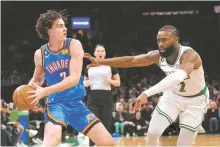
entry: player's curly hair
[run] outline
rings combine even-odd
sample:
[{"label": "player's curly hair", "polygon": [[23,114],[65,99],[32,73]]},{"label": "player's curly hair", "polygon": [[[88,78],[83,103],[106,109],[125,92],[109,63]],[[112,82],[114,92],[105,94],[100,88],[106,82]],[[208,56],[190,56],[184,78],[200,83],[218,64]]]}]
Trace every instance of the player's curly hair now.
[{"label": "player's curly hair", "polygon": [[40,16],[37,21],[37,23],[35,27],[37,33],[39,37],[45,40],[49,40],[48,29],[52,28],[52,26],[55,20],[60,19],[58,18],[62,18],[63,19],[65,23],[67,23],[67,19],[68,15],[67,14],[67,10],[65,9],[60,11],[52,10],[47,10],[47,12],[45,13],[40,14]]},{"label": "player's curly hair", "polygon": [[177,29],[177,28],[172,25],[166,25],[162,27],[158,30],[161,31],[169,31],[176,35],[178,38],[179,36],[180,35],[178,30]]}]

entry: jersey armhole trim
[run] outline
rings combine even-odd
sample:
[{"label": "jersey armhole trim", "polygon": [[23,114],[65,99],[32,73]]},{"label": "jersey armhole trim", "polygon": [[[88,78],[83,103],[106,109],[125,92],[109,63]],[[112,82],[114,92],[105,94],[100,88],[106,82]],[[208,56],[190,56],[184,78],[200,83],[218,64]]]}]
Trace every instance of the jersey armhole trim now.
[{"label": "jersey armhole trim", "polygon": [[163,59],[164,61],[163,57],[159,56],[159,60],[158,64],[155,64],[159,67],[161,67],[161,63]]},{"label": "jersey armhole trim", "polygon": [[73,38],[68,38],[65,46],[67,48],[70,54],[70,49],[69,46],[70,48],[70,43],[72,39]]},{"label": "jersey armhole trim", "polygon": [[42,47],[41,48],[41,52],[42,62],[42,66],[44,69],[44,52]]},{"label": "jersey armhole trim", "polygon": [[[192,48],[187,48],[183,50],[182,55],[187,51],[190,50],[195,50]],[[198,70],[202,65],[202,64],[197,68],[193,68],[193,71]],[[181,57],[180,56],[180,58],[181,58]]]},{"label": "jersey armhole trim", "polygon": [[73,39],[71,38],[69,38],[69,42],[68,42],[67,47],[69,50],[71,40]]}]

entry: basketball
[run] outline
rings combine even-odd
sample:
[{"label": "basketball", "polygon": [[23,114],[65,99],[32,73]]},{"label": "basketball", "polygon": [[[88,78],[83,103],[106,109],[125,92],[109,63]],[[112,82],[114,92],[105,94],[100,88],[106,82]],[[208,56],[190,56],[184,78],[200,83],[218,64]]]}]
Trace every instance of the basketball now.
[{"label": "basketball", "polygon": [[34,106],[30,104],[33,99],[29,99],[27,98],[33,94],[30,94],[26,93],[26,92],[35,90],[36,89],[29,85],[22,85],[17,88],[16,89],[13,94],[13,102],[16,107],[21,110],[30,110],[35,108]]}]

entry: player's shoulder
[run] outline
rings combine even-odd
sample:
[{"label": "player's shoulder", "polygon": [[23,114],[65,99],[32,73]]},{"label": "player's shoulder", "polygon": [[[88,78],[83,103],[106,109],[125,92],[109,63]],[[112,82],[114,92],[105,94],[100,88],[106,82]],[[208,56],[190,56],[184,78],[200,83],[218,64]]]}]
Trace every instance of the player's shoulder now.
[{"label": "player's shoulder", "polygon": [[185,50],[193,50],[193,48],[189,46],[187,46],[181,45],[181,48]]},{"label": "player's shoulder", "polygon": [[42,48],[40,48],[36,50],[35,53],[35,57],[41,57],[42,55]]},{"label": "player's shoulder", "polygon": [[149,51],[146,55],[146,57],[152,61],[154,63],[158,65],[159,65],[159,63],[160,55],[159,50],[153,50]]},{"label": "player's shoulder", "polygon": [[43,50],[40,48],[36,50],[34,56],[35,65],[36,65],[42,66],[43,64],[42,65],[43,61],[42,63],[43,59],[42,60],[43,56]]},{"label": "player's shoulder", "polygon": [[80,44],[82,43],[77,39],[73,38],[69,38],[71,39],[70,43],[73,44],[77,44],[75,45]]},{"label": "player's shoulder", "polygon": [[84,52],[83,47],[80,41],[76,39],[72,38],[70,44],[69,51],[70,49],[70,53],[71,57],[73,55],[79,55],[83,56]]},{"label": "player's shoulder", "polygon": [[158,56],[159,57],[160,56],[159,51],[160,50],[152,50],[150,51],[146,54],[153,56]]},{"label": "player's shoulder", "polygon": [[183,51],[182,55],[184,56],[185,55],[194,55],[199,56],[198,52],[196,52],[196,50],[189,46],[181,46],[181,47]]},{"label": "player's shoulder", "polygon": [[134,57],[136,58],[140,59],[138,58],[145,59],[154,61],[157,60],[159,57],[159,51],[157,50],[152,50],[144,54],[141,54]]},{"label": "player's shoulder", "polygon": [[192,47],[184,46],[186,48],[183,53],[180,59],[180,62],[183,62],[185,60],[189,60],[200,64],[202,60],[200,56]]},{"label": "player's shoulder", "polygon": [[161,57],[160,56],[159,50],[153,50],[149,51],[146,55],[149,57],[149,56],[155,61],[159,61],[157,60]]},{"label": "player's shoulder", "polygon": [[70,50],[75,50],[84,49],[82,47],[82,43],[78,40],[73,38],[71,38],[70,45]]}]

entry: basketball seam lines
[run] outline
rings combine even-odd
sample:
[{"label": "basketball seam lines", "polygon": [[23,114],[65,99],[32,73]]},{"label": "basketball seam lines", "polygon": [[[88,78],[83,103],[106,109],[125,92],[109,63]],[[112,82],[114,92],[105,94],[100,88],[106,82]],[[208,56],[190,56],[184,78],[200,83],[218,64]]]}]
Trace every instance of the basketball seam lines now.
[{"label": "basketball seam lines", "polygon": [[30,109],[31,109],[24,98],[23,97],[21,92],[20,91],[19,89],[19,93],[20,93],[22,98],[26,104],[29,108]]}]

